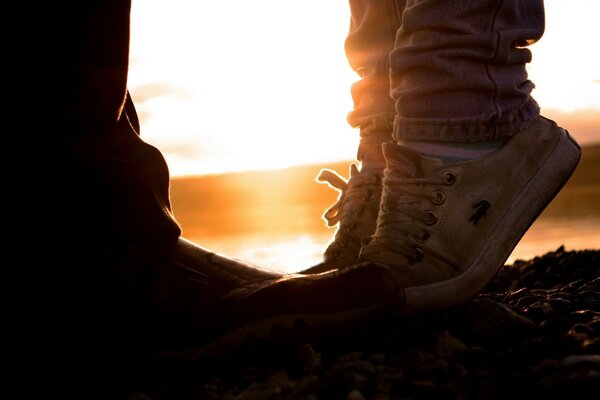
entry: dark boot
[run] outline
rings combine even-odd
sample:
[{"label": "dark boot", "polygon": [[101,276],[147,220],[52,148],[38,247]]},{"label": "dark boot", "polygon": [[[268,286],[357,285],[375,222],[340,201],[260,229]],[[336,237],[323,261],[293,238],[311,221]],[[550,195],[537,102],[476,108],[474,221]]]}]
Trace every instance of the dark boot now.
[{"label": "dark boot", "polygon": [[329,337],[335,328],[363,322],[399,308],[402,299],[398,298],[399,288],[387,268],[371,264],[362,264],[326,273],[310,275],[294,274],[284,275],[260,269],[211,252],[184,239],[179,239],[175,244],[158,248],[123,248],[106,259],[111,265],[97,282],[97,290],[88,298],[85,331],[89,335],[82,335],[82,350],[111,357],[115,360],[125,357],[129,360],[175,361],[179,363],[196,364],[202,360],[229,356],[242,350],[246,339],[258,340],[267,343],[276,339],[272,335],[277,331],[279,341],[309,340]]}]

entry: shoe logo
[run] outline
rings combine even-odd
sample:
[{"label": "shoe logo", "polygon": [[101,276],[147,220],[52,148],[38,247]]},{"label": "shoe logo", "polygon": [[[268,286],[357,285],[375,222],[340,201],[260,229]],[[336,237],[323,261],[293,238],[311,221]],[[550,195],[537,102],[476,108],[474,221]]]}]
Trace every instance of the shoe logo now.
[{"label": "shoe logo", "polygon": [[484,200],[481,200],[472,207],[477,209],[477,211],[470,217],[469,222],[472,222],[475,226],[487,213],[487,212],[491,206],[491,205],[488,201]]}]

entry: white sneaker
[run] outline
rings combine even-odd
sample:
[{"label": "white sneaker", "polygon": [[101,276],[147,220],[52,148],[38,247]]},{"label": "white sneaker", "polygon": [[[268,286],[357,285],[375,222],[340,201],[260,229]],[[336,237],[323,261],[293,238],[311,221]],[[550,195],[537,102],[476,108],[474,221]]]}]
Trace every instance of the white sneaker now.
[{"label": "white sneaker", "polygon": [[413,314],[460,304],[477,294],[493,277],[507,259],[525,232],[568,180],[578,163],[580,156],[580,148],[567,131],[544,117],[540,117],[530,126],[511,137],[503,147],[489,156],[471,161],[444,165],[440,160],[423,156],[405,147],[392,143],[385,144],[384,149],[387,165],[383,182],[383,191],[376,231],[361,251],[359,260],[388,265],[404,292],[405,302],[402,313]]}]

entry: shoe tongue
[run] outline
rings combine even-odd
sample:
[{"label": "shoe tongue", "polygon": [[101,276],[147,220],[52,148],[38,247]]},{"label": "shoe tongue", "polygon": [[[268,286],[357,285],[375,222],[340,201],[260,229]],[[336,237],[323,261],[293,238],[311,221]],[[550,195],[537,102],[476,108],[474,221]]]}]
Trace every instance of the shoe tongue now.
[{"label": "shoe tongue", "polygon": [[421,153],[404,146],[393,143],[386,143],[383,148],[388,168],[392,169],[401,176],[410,177],[422,177],[431,175],[443,165],[443,161],[439,159],[422,155]]},{"label": "shoe tongue", "polygon": [[424,176],[429,176],[433,174],[438,171],[441,166],[443,166],[443,160],[436,158],[428,156],[422,155],[420,164],[421,174]]}]

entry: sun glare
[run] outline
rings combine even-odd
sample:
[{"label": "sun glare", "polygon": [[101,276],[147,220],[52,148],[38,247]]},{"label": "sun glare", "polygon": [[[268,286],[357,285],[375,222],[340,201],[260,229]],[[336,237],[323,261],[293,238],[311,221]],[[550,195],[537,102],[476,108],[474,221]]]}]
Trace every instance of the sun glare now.
[{"label": "sun glare", "polygon": [[236,170],[274,168],[355,157],[358,136],[346,122],[346,115],[351,108],[350,85],[355,78],[345,59],[343,44],[349,21],[349,11],[345,3],[316,0],[301,2],[262,1],[204,2],[178,0],[173,2],[144,1],[132,7],[132,49],[130,81],[132,95],[143,118],[142,133],[147,140],[158,145],[165,155],[174,175],[204,174]]},{"label": "sun glare", "polygon": [[600,12],[600,3],[596,0],[578,0],[566,2],[559,0],[545,0],[546,30],[542,39],[531,47],[533,59],[528,68],[529,76],[537,86],[533,94],[543,108],[549,108],[567,112],[583,109],[600,109],[600,52],[594,49],[592,44],[600,35],[600,28],[596,19]]},{"label": "sun glare", "polygon": [[[353,106],[349,87],[357,78],[348,65],[343,46],[349,25],[350,14],[347,1],[308,0],[300,2],[284,2],[277,0],[202,2],[194,0],[142,0],[132,2],[131,64],[129,86],[141,118],[143,139],[158,146],[166,157],[173,176],[208,174],[232,171],[281,168],[294,165],[354,159],[359,133],[347,125],[346,116]],[[571,111],[586,108],[600,109],[600,54],[590,49],[587,40],[598,36],[595,19],[600,13],[600,4],[594,0],[546,0],[547,28],[544,38],[532,47],[534,62],[527,68],[536,87],[534,95],[543,108]]]}]

